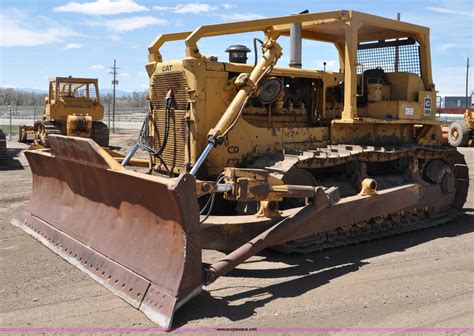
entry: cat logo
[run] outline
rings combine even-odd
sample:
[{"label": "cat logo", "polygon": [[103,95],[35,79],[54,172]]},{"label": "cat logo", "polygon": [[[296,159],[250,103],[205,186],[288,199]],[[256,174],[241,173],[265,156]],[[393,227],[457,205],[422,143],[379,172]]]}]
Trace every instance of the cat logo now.
[{"label": "cat logo", "polygon": [[162,72],[171,71],[172,67],[172,65],[163,65],[162,68]]},{"label": "cat logo", "polygon": [[427,116],[431,115],[431,108],[432,102],[431,97],[425,97],[424,100],[424,115]]}]

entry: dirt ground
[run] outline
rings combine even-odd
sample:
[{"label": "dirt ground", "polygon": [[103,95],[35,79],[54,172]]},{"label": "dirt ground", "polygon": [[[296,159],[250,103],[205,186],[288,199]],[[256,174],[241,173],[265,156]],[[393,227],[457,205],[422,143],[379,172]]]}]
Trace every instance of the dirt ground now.
[{"label": "dirt ground", "polygon": [[[249,260],[227,276],[208,287],[176,313],[173,326],[187,328],[403,328],[461,328],[474,328],[474,163],[474,148],[462,149],[470,166],[471,187],[464,214],[450,223],[434,228],[357,245],[304,256],[287,256],[272,252],[266,252]],[[12,327],[23,328],[117,328],[157,327],[142,314],[16,227],[10,224],[10,220],[21,212],[31,193],[31,179],[28,164],[21,151],[24,146],[14,142],[8,142],[10,156],[14,157],[8,163],[8,169],[0,167],[0,328]],[[111,143],[129,146],[133,143],[130,135],[115,135]],[[206,258],[215,259],[221,255],[217,252],[206,252]],[[291,331],[281,329],[281,334],[291,334]]]}]

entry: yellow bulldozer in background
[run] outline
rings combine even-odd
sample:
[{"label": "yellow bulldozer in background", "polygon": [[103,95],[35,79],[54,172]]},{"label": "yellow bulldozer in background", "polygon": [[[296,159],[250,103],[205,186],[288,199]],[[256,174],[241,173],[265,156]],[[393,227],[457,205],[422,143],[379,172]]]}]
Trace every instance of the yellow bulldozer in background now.
[{"label": "yellow bulldozer in background", "polygon": [[[307,253],[437,225],[452,220],[462,209],[468,190],[468,169],[463,156],[452,147],[441,145],[441,125],[435,118],[435,86],[432,79],[429,28],[353,11],[342,10],[202,26],[193,31],[159,35],[149,48],[149,61],[146,67],[150,80],[150,108],[135,146],[125,158],[116,160],[91,139],[56,135],[50,136],[50,151],[26,151],[33,175],[32,197],[22,216],[15,223],[58,254],[111,290],[165,329],[170,329],[175,311],[207,286],[268,246],[283,252]],[[220,61],[212,55],[203,55],[197,45],[202,38],[252,32],[261,33],[254,42],[261,45],[261,56],[252,64],[246,64],[248,48],[240,46],[229,47],[229,61]],[[301,39],[331,43],[339,53],[340,71],[335,72],[301,68]],[[159,50],[165,42],[185,40],[186,58],[178,60],[164,60]],[[129,165],[138,148],[150,153],[149,170],[141,173]],[[276,65],[283,52],[278,40],[290,36],[290,67]],[[210,264],[203,260],[202,249],[215,249],[229,252],[222,259]]]},{"label": "yellow bulldozer in background", "polygon": [[70,76],[68,77],[58,77],[50,79],[49,84],[49,92],[44,103],[44,113],[41,120],[35,121],[34,126],[23,125],[19,126],[19,141],[25,143],[35,141],[45,147],[49,147],[49,136],[53,134],[58,134],[91,138],[101,146],[106,148],[109,144],[109,131],[107,126],[102,122],[104,115],[104,108],[100,101],[98,80],[91,78],[74,78]]}]

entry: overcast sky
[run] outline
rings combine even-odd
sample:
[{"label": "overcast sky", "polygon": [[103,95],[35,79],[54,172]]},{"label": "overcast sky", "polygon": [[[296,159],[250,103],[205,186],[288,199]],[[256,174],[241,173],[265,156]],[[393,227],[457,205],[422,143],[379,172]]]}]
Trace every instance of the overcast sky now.
[{"label": "overcast sky", "polygon": [[[466,57],[470,57],[474,66],[473,26],[474,12],[473,1],[443,0],[429,1],[404,0],[394,1],[372,0],[344,1],[288,1],[231,0],[213,1],[109,0],[0,0],[0,59],[1,63],[0,86],[46,89],[48,77],[69,75],[83,77],[98,77],[102,88],[111,87],[110,67],[116,57],[119,68],[119,88],[126,91],[141,90],[148,88],[148,80],[144,67],[147,61],[147,48],[154,38],[161,33],[192,30],[201,25],[285,15],[300,12],[307,9],[311,12],[345,9],[351,9],[393,18],[401,11],[402,20],[430,27],[434,81],[441,95],[463,95],[465,90],[465,71]],[[330,70],[338,70],[337,54],[333,46],[322,43],[308,42],[304,45],[303,66],[309,68],[320,68],[325,60]],[[247,34],[243,36],[230,36],[202,40],[200,47],[204,54],[218,56],[221,61],[226,59],[225,48],[231,44],[245,44],[252,49],[252,38],[257,34]],[[165,59],[175,59],[184,57],[183,43],[173,43],[162,49]],[[278,65],[287,65],[289,50],[285,40],[284,54]],[[470,90],[474,89],[474,70],[471,75]]]}]

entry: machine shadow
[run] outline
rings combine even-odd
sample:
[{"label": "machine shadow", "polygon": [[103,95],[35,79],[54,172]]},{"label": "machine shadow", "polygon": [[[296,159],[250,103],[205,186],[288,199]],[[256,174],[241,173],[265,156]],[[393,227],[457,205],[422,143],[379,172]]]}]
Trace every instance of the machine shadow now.
[{"label": "machine shadow", "polygon": [[403,251],[411,247],[425,243],[436,239],[453,237],[469,233],[474,232],[474,214],[469,213],[469,209],[465,209],[465,212],[459,215],[454,221],[434,227],[412,232],[406,232],[395,236],[383,238],[344,247],[335,248],[305,255],[300,255],[284,254],[269,250],[263,251],[260,255],[264,257],[263,261],[284,263],[294,266],[283,269],[236,269],[226,276],[237,277],[275,278],[306,274],[304,269],[297,267],[308,262],[312,265],[312,272],[319,269],[323,269],[349,263],[355,263],[370,258],[390,253]]},{"label": "machine shadow", "polygon": [[24,170],[24,168],[20,161],[19,162],[18,155],[25,149],[19,148],[7,148],[6,157],[0,160],[0,171],[20,170]]},{"label": "machine shadow", "polygon": [[[354,264],[346,265],[315,273],[289,281],[264,287],[252,286],[241,287],[247,289],[232,295],[220,297],[214,296],[209,292],[205,291],[199,296],[188,303],[179,310],[175,316],[173,325],[177,328],[180,327],[190,321],[205,318],[220,317],[224,316],[233,321],[238,321],[252,316],[257,308],[265,306],[269,302],[278,298],[295,297],[328,283],[333,279],[358,270],[362,266],[367,263],[360,262]],[[249,300],[240,305],[232,305],[232,301],[247,299]],[[309,263],[303,263],[302,267],[310,269]]]},{"label": "machine shadow", "polygon": [[[437,239],[453,237],[474,232],[474,214],[465,213],[456,218],[456,224],[450,223],[418,231],[335,249],[304,255],[287,255],[269,250],[263,251],[259,256],[263,257],[263,261],[279,263],[275,268],[268,269],[236,269],[227,275],[229,277],[248,278],[283,278],[291,276],[301,276],[296,279],[263,287],[246,285],[241,286],[242,290],[234,294],[220,296],[218,292],[226,288],[212,289],[203,293],[186,304],[177,313],[175,317],[174,326],[179,327],[190,321],[199,319],[225,316],[232,321],[238,321],[252,316],[257,308],[262,307],[273,300],[279,298],[296,297],[308,291],[324,285],[334,279],[356,271],[363,266],[369,264],[366,259],[394,252],[403,251],[411,247]],[[235,305],[236,300],[249,299],[240,305]],[[281,263],[287,264],[282,268]]]}]

